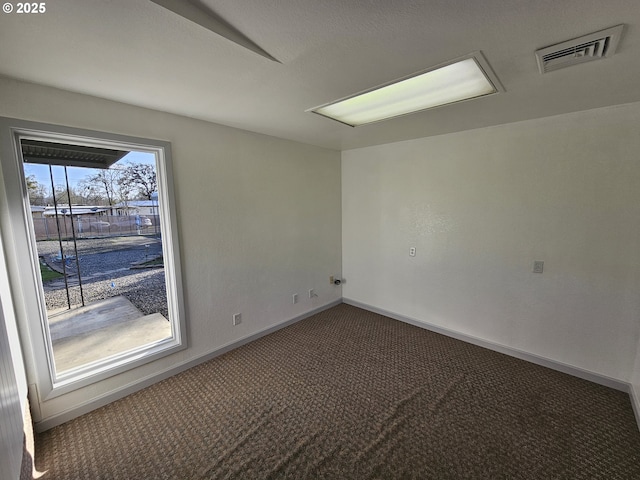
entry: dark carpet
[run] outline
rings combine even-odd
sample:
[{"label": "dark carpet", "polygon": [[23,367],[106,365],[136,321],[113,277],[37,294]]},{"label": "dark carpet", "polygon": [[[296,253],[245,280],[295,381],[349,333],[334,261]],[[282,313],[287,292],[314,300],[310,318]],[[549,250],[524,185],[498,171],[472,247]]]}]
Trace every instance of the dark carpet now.
[{"label": "dark carpet", "polygon": [[640,479],[640,435],[627,394],[343,304],[297,323],[88,414],[38,435],[36,442],[36,466],[45,479],[282,479]]}]

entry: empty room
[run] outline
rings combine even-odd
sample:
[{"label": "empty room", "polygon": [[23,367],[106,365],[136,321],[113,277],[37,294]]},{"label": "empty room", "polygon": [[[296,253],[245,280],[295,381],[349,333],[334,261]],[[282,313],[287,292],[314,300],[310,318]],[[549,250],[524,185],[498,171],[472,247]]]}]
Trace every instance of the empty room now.
[{"label": "empty room", "polygon": [[640,11],[633,0],[487,1],[438,1],[284,2],[245,0],[65,0],[25,3],[9,0],[0,15],[0,457],[2,479],[277,479],[632,479],[640,477]]}]

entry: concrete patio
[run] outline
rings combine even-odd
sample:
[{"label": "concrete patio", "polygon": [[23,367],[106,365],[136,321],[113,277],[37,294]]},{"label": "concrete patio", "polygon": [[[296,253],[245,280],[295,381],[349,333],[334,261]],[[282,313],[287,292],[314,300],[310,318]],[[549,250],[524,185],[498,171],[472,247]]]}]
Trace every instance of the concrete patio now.
[{"label": "concrete patio", "polygon": [[123,296],[116,296],[102,300],[93,302],[86,306],[69,310],[65,309],[49,315],[49,327],[53,348],[56,370],[59,373],[96,361],[171,337],[171,323],[160,313],[145,315]]}]

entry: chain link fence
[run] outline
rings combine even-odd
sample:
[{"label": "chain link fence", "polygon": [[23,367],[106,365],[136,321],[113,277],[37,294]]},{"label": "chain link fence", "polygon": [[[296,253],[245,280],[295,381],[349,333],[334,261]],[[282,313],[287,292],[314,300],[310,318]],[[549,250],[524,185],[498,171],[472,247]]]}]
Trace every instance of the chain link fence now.
[{"label": "chain link fence", "polygon": [[33,223],[36,240],[55,240],[59,238],[68,239],[72,238],[74,229],[77,238],[97,238],[117,236],[160,234],[160,228],[159,215],[146,215],[142,216],[126,215],[79,215],[72,217],[59,215],[57,219],[55,216],[45,216],[38,218],[33,218]]}]

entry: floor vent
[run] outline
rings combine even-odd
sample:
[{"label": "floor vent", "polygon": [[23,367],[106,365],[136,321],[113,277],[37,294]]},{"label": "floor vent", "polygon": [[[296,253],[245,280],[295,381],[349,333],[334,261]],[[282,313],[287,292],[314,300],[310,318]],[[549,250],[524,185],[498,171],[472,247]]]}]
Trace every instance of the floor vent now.
[{"label": "floor vent", "polygon": [[536,56],[540,73],[543,74],[563,68],[612,56],[615,52],[623,31],[623,25],[619,25],[571,40],[540,49],[536,51]]}]

